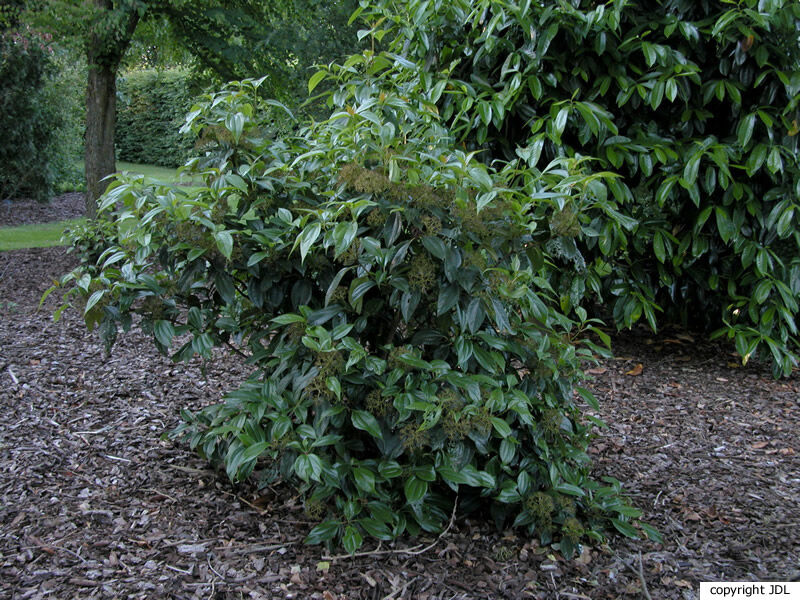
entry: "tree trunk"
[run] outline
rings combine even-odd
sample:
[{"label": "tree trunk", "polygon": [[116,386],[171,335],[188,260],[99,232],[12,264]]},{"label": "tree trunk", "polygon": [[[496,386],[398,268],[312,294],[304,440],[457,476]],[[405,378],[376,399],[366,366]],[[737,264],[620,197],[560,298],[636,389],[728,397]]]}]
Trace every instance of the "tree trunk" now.
[{"label": "tree trunk", "polygon": [[86,213],[89,218],[95,218],[97,213],[97,201],[109,183],[103,179],[116,171],[114,138],[116,122],[116,76],[121,61],[129,45],[142,13],[132,6],[115,8],[113,0],[93,0],[96,20],[91,27],[86,43],[88,70],[87,104],[85,148],[85,173],[87,186],[86,201]]},{"label": "tree trunk", "polygon": [[86,202],[86,215],[92,219],[96,216],[98,199],[105,190],[109,182],[101,180],[116,170],[114,139],[116,120],[116,66],[93,63],[90,52],[88,77],[85,152],[85,174],[87,183]]}]

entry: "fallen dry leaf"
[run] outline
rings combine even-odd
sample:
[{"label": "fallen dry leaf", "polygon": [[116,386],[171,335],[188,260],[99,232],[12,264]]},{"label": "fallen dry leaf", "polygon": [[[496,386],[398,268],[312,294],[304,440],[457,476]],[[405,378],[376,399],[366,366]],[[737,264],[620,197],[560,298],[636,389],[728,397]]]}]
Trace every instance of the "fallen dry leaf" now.
[{"label": "fallen dry leaf", "polygon": [[642,374],[643,372],[643,363],[639,363],[630,370],[625,373],[625,375],[632,376],[638,376]]},{"label": "fallen dry leaf", "polygon": [[599,375],[603,374],[607,372],[607,369],[604,367],[594,367],[596,368],[591,368],[586,370],[586,373],[594,375]]},{"label": "fallen dry leaf", "polygon": [[751,447],[754,449],[762,449],[769,445],[769,441],[760,441],[752,444]]},{"label": "fallen dry leaf", "polygon": [[578,557],[574,559],[574,563],[575,562],[582,565],[588,565],[591,561],[591,551],[584,547],[581,553]]}]

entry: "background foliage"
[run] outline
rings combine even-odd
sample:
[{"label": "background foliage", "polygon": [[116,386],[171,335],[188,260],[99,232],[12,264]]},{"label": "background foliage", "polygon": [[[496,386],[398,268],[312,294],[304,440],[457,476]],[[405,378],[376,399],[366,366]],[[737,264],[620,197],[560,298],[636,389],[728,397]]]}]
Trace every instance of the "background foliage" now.
[{"label": "background foliage", "polygon": [[[798,230],[798,94],[800,87],[799,3],[782,1],[698,2],[684,0],[598,3],[578,0],[551,3],[463,0],[452,2],[414,0],[398,12],[392,2],[371,2],[367,20],[378,34],[392,40],[391,52],[410,68],[423,67],[439,111],[461,143],[477,151],[484,162],[520,156],[533,168],[541,168],[556,156],[579,158],[583,174],[610,172],[618,175],[552,212],[553,224],[566,234],[551,246],[560,268],[550,270],[549,278],[560,293],[563,310],[594,305],[623,328],[643,319],[654,329],[661,323],[678,321],[732,338],[744,362],[756,354],[772,358],[776,375],[788,375],[798,360],[797,312],[800,295],[800,234]],[[610,215],[609,208],[626,218]]]},{"label": "background foliage", "polygon": [[40,160],[45,159],[50,161],[55,171],[55,193],[85,190],[84,175],[79,163],[84,149],[85,120],[86,105],[85,98],[86,64],[82,56],[76,55],[72,49],[53,44],[54,72],[44,88],[45,101],[58,116],[53,125],[55,129],[53,142],[44,156],[40,156]]},{"label": "background foliage", "polygon": [[35,36],[26,36],[17,33],[3,35],[0,45],[0,118],[5,140],[0,147],[0,194],[1,198],[30,197],[40,201],[48,200],[53,190],[54,171],[46,161],[38,170],[31,168],[50,145],[54,132],[51,125],[55,116],[43,102],[45,82],[52,67],[45,41]]},{"label": "background foliage", "polygon": [[191,154],[196,140],[180,133],[180,129],[197,93],[193,86],[191,73],[185,69],[174,68],[165,70],[143,69],[124,72],[118,80],[117,125],[116,147],[118,159],[131,162],[173,167],[183,164]]}]

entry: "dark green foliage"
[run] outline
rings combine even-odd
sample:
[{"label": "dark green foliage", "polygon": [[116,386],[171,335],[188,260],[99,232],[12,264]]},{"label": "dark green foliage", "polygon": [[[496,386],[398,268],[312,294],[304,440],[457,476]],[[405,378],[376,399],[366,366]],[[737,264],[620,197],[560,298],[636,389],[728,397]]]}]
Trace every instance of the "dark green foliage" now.
[{"label": "dark green foliage", "polygon": [[171,167],[175,167],[184,163],[192,153],[195,142],[195,138],[179,133],[184,119],[194,100],[190,72],[181,69],[153,70],[131,70],[118,79],[117,124],[116,147],[118,160]]},{"label": "dark green foliage", "polygon": [[48,152],[52,145],[56,131],[60,124],[57,107],[47,101],[47,85],[53,66],[50,55],[52,51],[46,39],[32,33],[6,32],[0,36],[0,130],[2,137],[0,144],[0,199],[17,198],[33,198],[39,201],[48,201],[52,195],[56,174],[54,166],[49,159]]},{"label": "dark green foliage", "polygon": [[[454,145],[450,132],[439,123],[424,79],[414,70],[397,69],[390,56],[367,53],[331,70],[333,115],[321,124],[301,124],[295,136],[264,138],[281,106],[258,99],[258,82],[241,82],[203,99],[190,113],[189,128],[216,135],[214,149],[187,166],[206,186],[188,191],[125,179],[115,182],[103,201],[99,221],[75,237],[85,264],[64,280],[84,304],[87,324],[98,327],[108,343],[139,314],[158,347],[180,360],[211,355],[215,347],[231,342],[249,352],[255,375],[220,404],[184,416],[176,434],[238,481],[255,474],[264,485],[280,479],[297,487],[310,518],[321,522],[308,535],[309,543],[336,542],[352,553],[369,537],[387,541],[408,532],[441,531],[457,504],[463,512],[485,511],[498,525],[522,528],[570,556],[584,540],[599,540],[609,526],[635,537],[638,513],[622,499],[618,481],[593,481],[586,451],[592,419],[581,415],[576,398],[596,406],[593,396],[580,386],[582,363],[605,351],[587,338],[607,339],[579,307],[574,319],[562,314],[556,292],[538,272],[563,233],[549,229],[541,206],[554,207],[556,194],[571,198],[593,182],[576,174],[573,190],[564,190],[561,171],[542,175],[516,160],[490,169]],[[576,170],[574,161],[564,160],[559,168]]]},{"label": "dark green foliage", "polygon": [[3,0],[0,3],[0,33],[16,27],[19,23],[19,19],[25,6],[25,0]]},{"label": "dark green foliage", "polygon": [[47,158],[55,170],[55,194],[71,191],[85,191],[85,179],[80,163],[83,152],[86,104],[85,100],[86,66],[83,57],[70,50],[55,46],[52,58],[54,62],[54,72],[46,85],[44,102],[57,114],[55,121],[60,124],[54,133],[51,145],[47,152]]},{"label": "dark green foliage", "polygon": [[354,0],[342,0],[334,2],[321,2],[317,0],[282,0],[265,3],[246,0],[231,0],[224,2],[205,0],[201,1],[164,3],[154,10],[170,22],[172,34],[196,57],[198,64],[213,71],[221,81],[266,76],[261,92],[294,107],[305,99],[305,86],[311,69],[314,65],[343,59],[356,48],[355,28],[347,22],[358,3]]},{"label": "dark green foliage", "polygon": [[399,13],[391,2],[377,2],[369,15],[377,34],[388,35],[399,64],[413,69],[423,64],[437,109],[457,137],[484,160],[521,158],[536,170],[558,157],[580,158],[583,177],[608,171],[619,177],[595,185],[551,213],[551,229],[565,233],[551,248],[561,268],[548,273],[566,311],[591,303],[600,304],[621,328],[644,318],[654,328],[663,321],[682,321],[732,338],[744,362],[756,355],[772,357],[775,375],[788,375],[799,359],[797,316],[800,293],[800,170],[798,164],[800,71],[799,2],[778,0],[745,0],[739,3],[685,0],[598,3],[591,1],[506,3],[493,0],[413,0]]}]

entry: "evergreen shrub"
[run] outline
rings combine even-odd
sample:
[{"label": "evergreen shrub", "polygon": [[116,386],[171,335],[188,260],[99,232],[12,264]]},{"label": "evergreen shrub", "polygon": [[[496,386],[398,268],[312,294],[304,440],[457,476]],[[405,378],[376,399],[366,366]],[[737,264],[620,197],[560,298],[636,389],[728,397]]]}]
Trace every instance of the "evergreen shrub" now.
[{"label": "evergreen shrub", "polygon": [[194,139],[179,132],[185,116],[194,101],[194,93],[190,71],[178,68],[164,70],[146,69],[129,71],[119,78],[118,87],[116,144],[117,158],[124,161],[170,167],[181,166],[193,153]]},{"label": "evergreen shrub", "polygon": [[273,139],[263,137],[280,105],[259,99],[257,80],[233,83],[201,100],[189,114],[187,129],[214,133],[215,148],[185,167],[206,184],[190,190],[144,183],[143,178],[123,177],[113,183],[101,204],[98,220],[75,237],[85,263],[62,281],[81,301],[88,326],[97,326],[108,343],[138,315],[159,348],[181,361],[198,355],[210,358],[215,347],[229,344],[248,352],[255,374],[221,403],[182,414],[184,422],[173,433],[240,482],[251,476],[263,486],[280,480],[296,487],[315,526],[306,541],[337,544],[354,553],[366,539],[389,540],[408,533],[441,531],[453,515],[485,511],[498,525],[517,527],[572,556],[582,542],[601,540],[610,526],[631,537],[643,532],[657,537],[622,496],[619,481],[592,479],[586,450],[596,418],[583,414],[579,404],[597,405],[591,393],[581,386],[583,365],[607,351],[591,339],[609,341],[581,307],[568,317],[542,270],[551,259],[548,247],[564,234],[537,207],[565,207],[604,181],[604,176],[583,176],[577,159],[559,159],[540,172],[518,159],[486,166],[457,145],[436,114],[435,95],[418,69],[406,68],[390,55],[366,52],[327,73],[332,113],[324,122],[299,124],[296,134]]},{"label": "evergreen shrub", "polygon": [[47,102],[47,83],[53,72],[52,49],[47,38],[30,31],[8,31],[0,35],[0,130],[2,134],[0,145],[0,199],[31,198],[41,202],[48,201],[53,193],[56,170],[50,156],[56,132],[61,123],[57,105]]},{"label": "evergreen shrub", "polygon": [[564,234],[549,246],[557,267],[547,273],[565,312],[598,306],[622,328],[644,319],[653,329],[668,322],[688,324],[731,339],[743,362],[758,355],[773,362],[775,376],[791,374],[800,355],[797,314],[800,295],[800,169],[798,147],[800,124],[800,3],[793,0],[696,1],[692,0],[502,2],[495,0],[410,0],[401,12],[391,0],[363,4],[370,34],[386,40],[398,63],[423,71],[443,121],[458,141],[486,162],[522,158],[532,170],[541,169],[559,157],[579,160],[584,177],[613,173],[565,203],[549,206],[551,226]]}]

